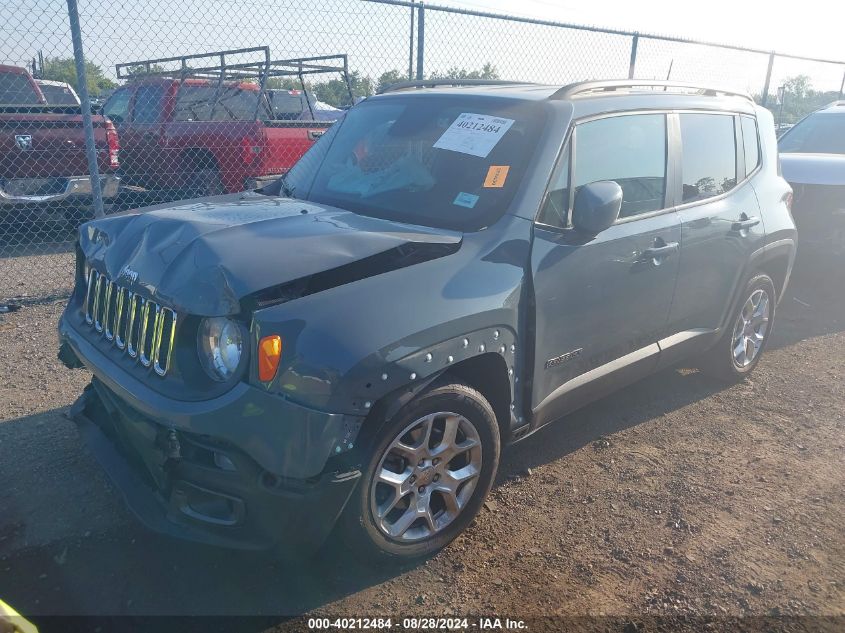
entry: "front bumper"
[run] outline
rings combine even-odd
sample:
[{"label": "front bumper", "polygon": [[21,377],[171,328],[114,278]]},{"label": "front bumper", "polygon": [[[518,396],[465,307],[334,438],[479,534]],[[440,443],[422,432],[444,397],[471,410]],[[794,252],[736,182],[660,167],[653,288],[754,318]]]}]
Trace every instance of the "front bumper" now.
[{"label": "front bumper", "polygon": [[[93,197],[91,177],[86,175],[70,177],[13,179],[0,186],[0,205],[38,204],[64,202],[77,203],[90,203]],[[120,178],[115,175],[100,175],[102,198],[108,200],[117,196],[120,188]]]},{"label": "front bumper", "polygon": [[241,451],[213,439],[169,430],[134,412],[112,394],[95,378],[70,411],[89,448],[123,496],[130,510],[151,530],[174,537],[211,545],[240,549],[265,550],[274,547],[292,554],[312,552],[321,545],[331,530],[358,481],[359,472],[326,474],[308,482],[290,482],[271,476]]},{"label": "front bumper", "polygon": [[266,549],[279,545],[284,551],[303,552],[318,548],[330,531],[361,476],[357,470],[327,468],[328,457],[342,444],[337,429],[349,424],[347,417],[309,410],[245,384],[214,400],[199,402],[177,401],[164,397],[138,381],[67,323],[67,313],[60,321],[61,358],[65,364],[86,366],[95,374],[91,384],[70,411],[90,449],[123,494],[130,509],[151,529],[173,536],[209,544],[244,549]]}]

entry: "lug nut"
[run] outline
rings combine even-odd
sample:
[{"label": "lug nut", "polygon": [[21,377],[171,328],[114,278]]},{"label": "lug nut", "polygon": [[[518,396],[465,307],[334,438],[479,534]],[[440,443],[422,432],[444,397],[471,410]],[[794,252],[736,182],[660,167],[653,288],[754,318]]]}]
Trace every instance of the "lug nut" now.
[{"label": "lug nut", "polygon": [[440,478],[440,476],[439,474],[435,474],[433,478],[433,481],[438,482]]},{"label": "lug nut", "polygon": [[412,475],[409,480],[412,485],[416,480],[416,476],[414,475]]},{"label": "lug nut", "polygon": [[419,493],[421,494],[425,493],[425,486],[420,486],[418,490]]},{"label": "lug nut", "polygon": [[440,463],[440,458],[434,458],[432,462],[432,464],[436,466],[437,465]]}]

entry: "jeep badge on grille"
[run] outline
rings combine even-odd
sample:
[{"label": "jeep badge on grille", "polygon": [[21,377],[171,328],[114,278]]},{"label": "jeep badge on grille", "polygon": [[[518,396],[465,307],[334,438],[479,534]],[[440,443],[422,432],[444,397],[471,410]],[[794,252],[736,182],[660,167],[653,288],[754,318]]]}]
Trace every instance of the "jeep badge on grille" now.
[{"label": "jeep badge on grille", "polygon": [[118,279],[122,278],[126,279],[130,283],[135,283],[139,277],[138,272],[133,270],[130,266],[127,265],[123,267],[118,275]]}]

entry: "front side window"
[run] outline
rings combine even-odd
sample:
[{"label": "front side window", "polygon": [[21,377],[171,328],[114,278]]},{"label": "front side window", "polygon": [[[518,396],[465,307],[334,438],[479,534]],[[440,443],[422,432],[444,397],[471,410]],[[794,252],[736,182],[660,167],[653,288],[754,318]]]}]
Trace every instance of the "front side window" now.
[{"label": "front side window", "polygon": [[561,228],[566,227],[568,223],[569,200],[570,158],[571,152],[568,143],[555,171],[541,211],[537,219],[538,223]]},{"label": "front side window", "polygon": [[743,141],[745,160],[746,175],[751,174],[756,168],[759,163],[759,147],[758,134],[756,122],[753,118],[745,116],[741,116],[741,122],[743,137]]},{"label": "front side window", "polygon": [[683,189],[682,202],[686,203],[702,200],[722,194],[733,188],[737,183],[736,166],[736,140],[734,126],[734,117],[728,114],[680,114],[682,150],[682,175]]},{"label": "front side window", "polygon": [[134,107],[133,112],[133,122],[139,124],[153,124],[159,121],[161,110],[161,103],[164,92],[164,86],[160,85],[141,85],[136,90]]},{"label": "front side window", "polygon": [[349,111],[293,168],[284,179],[284,190],[292,196],[349,210],[364,215],[448,229],[474,231],[489,226],[506,212],[536,148],[545,119],[545,108],[535,103],[488,97],[450,96],[397,96],[363,102]]},{"label": "front side window", "polygon": [[623,200],[619,218],[630,217],[659,210],[665,207],[667,150],[666,117],[662,114],[639,114],[603,118],[578,125],[575,130],[574,185],[576,194],[581,186],[599,181],[615,181],[623,190]]},{"label": "front side window", "polygon": [[845,115],[821,112],[812,114],[801,121],[782,136],[778,142],[780,152],[791,153],[812,153],[845,154]]}]

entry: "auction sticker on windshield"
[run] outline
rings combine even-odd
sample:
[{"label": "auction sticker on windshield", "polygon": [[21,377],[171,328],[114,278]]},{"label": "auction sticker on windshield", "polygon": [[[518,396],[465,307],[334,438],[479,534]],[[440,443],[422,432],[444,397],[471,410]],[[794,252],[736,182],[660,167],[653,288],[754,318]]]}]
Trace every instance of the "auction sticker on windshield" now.
[{"label": "auction sticker on windshield", "polygon": [[513,124],[515,120],[481,114],[469,113],[461,113],[432,147],[486,158],[492,150]]}]

